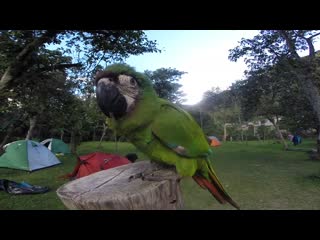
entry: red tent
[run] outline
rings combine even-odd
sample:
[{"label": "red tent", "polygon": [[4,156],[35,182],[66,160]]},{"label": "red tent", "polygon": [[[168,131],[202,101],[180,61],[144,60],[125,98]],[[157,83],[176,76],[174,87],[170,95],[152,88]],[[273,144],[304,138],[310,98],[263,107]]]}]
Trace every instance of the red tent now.
[{"label": "red tent", "polygon": [[130,163],[132,163],[126,158],[118,155],[105,153],[101,152],[96,152],[81,156],[78,158],[78,162],[74,170],[71,174],[67,174],[69,178],[80,178],[91,174],[99,171],[112,168]]},{"label": "red tent", "polygon": [[208,136],[209,141],[210,145],[211,146],[216,147],[221,146],[221,142],[219,141],[217,137],[213,136]]}]

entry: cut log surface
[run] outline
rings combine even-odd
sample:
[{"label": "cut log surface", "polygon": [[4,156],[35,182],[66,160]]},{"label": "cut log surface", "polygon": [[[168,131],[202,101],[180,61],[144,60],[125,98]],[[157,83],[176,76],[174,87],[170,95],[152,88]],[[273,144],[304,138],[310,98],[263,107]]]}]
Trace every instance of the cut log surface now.
[{"label": "cut log surface", "polygon": [[150,179],[135,178],[129,181],[130,176],[134,176],[147,170],[152,168],[150,161],[140,161],[135,163],[124,165],[114,168],[97,172],[88,176],[74,180],[60,187],[57,191],[57,195],[68,209],[89,210],[174,210],[183,208],[183,201],[177,173],[172,169],[160,169],[154,172]]}]

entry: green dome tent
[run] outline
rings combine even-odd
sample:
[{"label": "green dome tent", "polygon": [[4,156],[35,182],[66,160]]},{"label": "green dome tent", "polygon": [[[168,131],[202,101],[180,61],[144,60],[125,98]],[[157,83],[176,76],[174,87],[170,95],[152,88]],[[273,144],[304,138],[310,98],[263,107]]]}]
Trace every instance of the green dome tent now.
[{"label": "green dome tent", "polygon": [[18,169],[29,171],[33,171],[39,169],[49,167],[61,163],[57,157],[45,147],[41,144],[34,141],[28,140],[19,140],[6,145],[5,148],[5,153],[0,156],[0,167]]},{"label": "green dome tent", "polygon": [[53,138],[48,139],[44,140],[41,142],[39,142],[48,148],[51,152],[56,153],[60,153],[67,154],[71,153],[69,148],[68,145],[61,140]]}]

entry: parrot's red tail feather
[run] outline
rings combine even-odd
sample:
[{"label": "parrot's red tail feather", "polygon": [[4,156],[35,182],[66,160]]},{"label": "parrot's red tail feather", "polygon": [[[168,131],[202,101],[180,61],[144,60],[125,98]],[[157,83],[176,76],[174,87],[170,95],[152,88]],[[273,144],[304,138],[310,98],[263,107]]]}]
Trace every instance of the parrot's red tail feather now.
[{"label": "parrot's red tail feather", "polygon": [[213,177],[210,173],[211,180],[212,181],[210,181],[203,177],[199,175],[194,175],[193,178],[198,184],[199,186],[208,190],[219,203],[224,204],[227,202],[229,203],[237,209],[241,209],[239,207],[230,197],[225,191],[222,187],[220,183],[218,181],[214,175]]},{"label": "parrot's red tail feather", "polygon": [[213,170],[209,172],[209,175],[211,179],[210,184],[211,182],[223,197],[223,199],[229,203],[230,204],[237,209],[241,209],[240,208],[237,203],[234,202],[224,189],[214,172]]},{"label": "parrot's red tail feather", "polygon": [[203,177],[198,175],[199,176],[193,176],[193,179],[203,188],[207,189],[215,198],[219,203],[224,204],[226,202],[223,197],[219,190],[218,190],[216,186]]},{"label": "parrot's red tail feather", "polygon": [[207,189],[207,188],[203,182],[201,177],[194,175],[193,178],[201,188],[206,189]]}]

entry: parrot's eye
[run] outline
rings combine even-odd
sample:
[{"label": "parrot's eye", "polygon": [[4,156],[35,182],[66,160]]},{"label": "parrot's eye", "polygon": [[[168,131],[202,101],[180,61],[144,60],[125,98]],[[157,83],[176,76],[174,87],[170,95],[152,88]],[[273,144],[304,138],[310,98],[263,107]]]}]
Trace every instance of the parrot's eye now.
[{"label": "parrot's eye", "polygon": [[130,84],[134,86],[136,85],[136,82],[134,78],[131,78],[130,80]]}]

